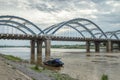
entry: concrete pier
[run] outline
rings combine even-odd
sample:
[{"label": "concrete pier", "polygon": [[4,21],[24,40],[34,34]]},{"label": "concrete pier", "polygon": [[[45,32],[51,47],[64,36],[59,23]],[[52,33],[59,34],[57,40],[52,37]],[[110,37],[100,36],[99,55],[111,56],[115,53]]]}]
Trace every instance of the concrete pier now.
[{"label": "concrete pier", "polygon": [[45,40],[45,60],[49,60],[50,58],[50,54],[51,50],[50,52],[51,44],[51,40]]},{"label": "concrete pier", "polygon": [[119,50],[120,52],[120,41],[118,44]]},{"label": "concrete pier", "polygon": [[42,65],[42,45],[43,41],[39,40],[37,40],[37,63],[35,64],[40,65]]},{"label": "concrete pier", "polygon": [[90,56],[90,41],[86,41],[86,48],[87,56]]},{"label": "concrete pier", "polygon": [[35,63],[35,40],[31,40],[30,42],[31,46],[31,56],[30,63],[33,64]]},{"label": "concrete pier", "polygon": [[95,44],[95,51],[96,53],[100,52],[100,42],[94,42]]},{"label": "concrete pier", "polygon": [[113,44],[110,39],[109,41],[108,39],[106,47],[108,53],[111,53],[112,51]]},{"label": "concrete pier", "polygon": [[88,41],[86,41],[86,52],[89,53],[90,53],[90,42]]},{"label": "concrete pier", "polygon": [[[38,65],[42,65],[42,45],[43,41],[41,40],[37,40],[36,43],[37,41],[37,60],[36,64]],[[51,59],[50,58],[50,52],[51,44],[51,40],[46,40],[44,41],[45,43],[45,60]],[[31,64],[35,63],[35,40],[31,40]]]}]

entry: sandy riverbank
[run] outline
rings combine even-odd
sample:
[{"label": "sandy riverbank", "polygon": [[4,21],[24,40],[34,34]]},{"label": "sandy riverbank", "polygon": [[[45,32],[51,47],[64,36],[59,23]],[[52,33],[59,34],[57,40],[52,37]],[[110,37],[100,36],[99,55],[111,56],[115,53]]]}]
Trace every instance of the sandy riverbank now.
[{"label": "sandy riverbank", "polygon": [[20,71],[16,69],[12,66],[11,66],[5,62],[7,61],[3,60],[5,59],[0,56],[0,80],[31,80],[33,79],[24,74]]},{"label": "sandy riverbank", "polygon": [[23,60],[24,61],[12,61],[5,58],[6,55],[4,55],[0,54],[0,80],[77,80],[75,79],[74,79],[69,76],[65,74],[61,74],[55,71],[48,70],[48,69],[44,67],[43,69],[43,67],[39,67],[41,71],[38,71],[31,69],[36,66],[31,64],[30,64],[27,62]]},{"label": "sandy riverbank", "polygon": [[32,65],[27,62],[27,63],[23,61],[18,62],[20,61],[12,61],[7,59],[3,57],[5,55],[0,54],[0,80],[56,80],[54,79],[53,78],[48,76],[41,72],[41,73],[35,71],[31,69],[32,66],[34,65]]}]

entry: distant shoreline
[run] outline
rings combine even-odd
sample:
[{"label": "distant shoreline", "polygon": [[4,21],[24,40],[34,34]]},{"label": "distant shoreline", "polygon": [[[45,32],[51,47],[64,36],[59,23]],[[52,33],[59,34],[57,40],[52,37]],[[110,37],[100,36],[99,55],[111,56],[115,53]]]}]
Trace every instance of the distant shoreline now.
[{"label": "distant shoreline", "polygon": [[[64,49],[86,49],[86,46],[84,45],[52,45],[51,48],[55,48]],[[17,48],[22,47],[30,48],[30,46],[0,46],[0,48],[16,48],[19,47]],[[92,44],[90,48],[93,49],[95,48]],[[104,48],[102,45],[101,48]],[[44,46],[43,47],[44,49]]]}]

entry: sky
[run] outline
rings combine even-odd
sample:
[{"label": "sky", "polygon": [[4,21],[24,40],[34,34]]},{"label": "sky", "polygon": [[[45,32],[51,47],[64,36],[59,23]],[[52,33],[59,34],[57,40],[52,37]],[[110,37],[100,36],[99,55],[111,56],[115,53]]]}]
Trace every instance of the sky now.
[{"label": "sky", "polygon": [[90,20],[96,23],[101,29],[105,31],[109,31],[120,30],[120,0],[0,0],[0,15],[12,15],[22,17],[33,22],[33,23],[37,25],[41,28],[43,29],[51,25],[64,21],[76,18],[85,18]]},{"label": "sky", "polygon": [[22,17],[31,21],[37,25],[39,25],[40,28],[44,28],[57,23],[68,20],[75,18],[84,18],[92,20],[94,22],[102,28],[108,29],[108,30],[112,29],[116,30],[120,28],[120,0],[0,0],[0,15],[13,15]]}]

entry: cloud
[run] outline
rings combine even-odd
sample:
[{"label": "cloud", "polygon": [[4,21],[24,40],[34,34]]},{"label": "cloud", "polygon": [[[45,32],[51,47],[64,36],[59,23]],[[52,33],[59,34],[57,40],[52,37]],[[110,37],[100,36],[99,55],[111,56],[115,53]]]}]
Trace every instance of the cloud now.
[{"label": "cloud", "polygon": [[[111,27],[114,25],[119,24],[120,22],[120,18],[119,20],[120,14],[120,8],[119,10],[120,5],[120,1],[118,0],[68,0],[70,1],[66,0],[0,0],[0,15],[13,15],[23,17],[33,22],[41,27],[42,26],[44,26],[44,28],[53,24],[57,23],[71,19],[80,17],[81,18],[85,18],[89,19],[98,24],[100,24],[101,27],[104,28],[108,25]],[[106,24],[103,24],[104,23]]]}]

